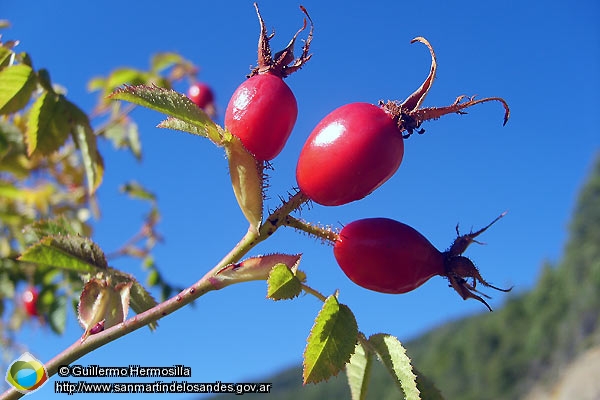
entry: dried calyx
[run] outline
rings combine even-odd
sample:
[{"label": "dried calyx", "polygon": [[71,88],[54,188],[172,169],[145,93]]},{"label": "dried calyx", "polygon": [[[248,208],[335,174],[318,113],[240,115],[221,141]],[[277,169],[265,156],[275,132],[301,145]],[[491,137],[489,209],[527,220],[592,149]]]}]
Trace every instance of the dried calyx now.
[{"label": "dried calyx", "polygon": [[419,128],[424,121],[437,119],[444,115],[454,113],[461,114],[465,114],[465,109],[478,104],[493,101],[497,101],[501,103],[505,110],[504,121],[504,125],[507,123],[510,113],[509,107],[505,100],[499,97],[492,97],[481,99],[475,99],[475,96],[468,97],[464,95],[458,96],[454,103],[445,107],[433,107],[419,108],[430,89],[435,78],[437,67],[435,52],[429,42],[424,37],[417,37],[411,41],[411,43],[418,42],[425,44],[428,48],[430,52],[432,60],[431,66],[429,74],[421,86],[402,103],[394,101],[380,102],[380,106],[386,110],[397,122],[399,130],[402,132],[406,131],[403,137],[408,138],[415,132],[422,134],[425,130]]},{"label": "dried calyx", "polygon": [[[248,78],[261,73],[271,73],[284,78],[301,68],[312,56],[308,54],[313,34],[313,23],[306,9],[302,6],[299,7],[306,16],[302,27],[296,33],[286,47],[272,56],[271,52],[270,41],[273,37],[274,33],[268,34],[264,21],[259,11],[257,3],[254,3],[255,8],[258,16],[261,30],[258,45],[258,65],[254,68],[248,76]],[[295,42],[299,34],[306,29],[307,25],[307,17],[310,23],[310,30],[303,47],[301,56],[296,59],[293,53]]]},{"label": "dried calyx", "polygon": [[484,286],[503,292],[509,292],[513,288],[503,289],[492,285],[483,279],[477,268],[470,259],[461,255],[471,243],[483,244],[474,239],[479,235],[485,231],[507,213],[505,211],[493,221],[485,227],[475,232],[471,232],[461,236],[456,225],[457,237],[449,249],[443,253],[444,257],[445,275],[448,279],[451,287],[465,300],[469,298],[475,299],[481,302],[492,312],[491,306],[482,298],[491,298],[478,290],[475,286],[479,283]]}]

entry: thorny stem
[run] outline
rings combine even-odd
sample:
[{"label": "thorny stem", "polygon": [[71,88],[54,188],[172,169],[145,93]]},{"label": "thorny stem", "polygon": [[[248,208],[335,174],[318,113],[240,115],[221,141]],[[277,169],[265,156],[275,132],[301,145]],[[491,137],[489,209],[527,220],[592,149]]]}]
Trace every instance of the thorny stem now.
[{"label": "thorny stem", "polygon": [[[214,267],[198,281],[175,296],[142,313],[136,315],[119,324],[94,335],[89,336],[85,341],[78,340],[45,364],[49,376],[55,375],[61,365],[67,365],[98,348],[164,317],[174,312],[207,293],[217,289],[211,281],[212,277],[225,266],[237,262],[255,246],[270,236],[283,224],[285,217],[309,200],[302,192],[297,192],[272,213],[261,226],[258,234],[250,229],[235,247]],[[0,395],[0,400],[11,400],[20,398],[24,395],[13,388]],[[323,300],[324,296],[306,286],[305,290]]]},{"label": "thorny stem", "polygon": [[339,234],[334,230],[330,227],[326,226],[325,227],[313,224],[296,218],[288,214],[285,219],[283,225],[288,226],[307,233],[312,236],[316,237],[320,239],[325,243],[333,244],[338,240]]}]

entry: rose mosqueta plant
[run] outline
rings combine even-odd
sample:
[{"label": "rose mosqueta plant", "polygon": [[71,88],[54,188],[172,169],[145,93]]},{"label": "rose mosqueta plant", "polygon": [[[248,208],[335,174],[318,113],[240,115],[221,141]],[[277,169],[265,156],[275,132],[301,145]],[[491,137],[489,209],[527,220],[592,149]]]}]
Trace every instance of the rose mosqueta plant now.
[{"label": "rose mosqueta plant", "polygon": [[[388,180],[401,165],[405,142],[414,132],[423,133],[421,123],[485,102],[498,101],[505,107],[505,124],[510,112],[502,98],[467,99],[460,97],[448,107],[426,108],[421,105],[434,80],[436,68],[435,54],[429,42],[421,37],[414,39],[429,47],[433,63],[425,82],[402,103],[353,103],[334,110],[317,125],[301,151],[296,170],[298,189],[292,188],[276,209],[266,211],[262,200],[268,195],[264,177],[265,166],[283,150],[299,115],[296,98],[283,79],[298,70],[310,59],[309,49],[313,36],[313,22],[303,6],[304,23],[284,49],[272,55],[266,26],[255,3],[260,27],[257,65],[229,99],[223,127],[212,121],[208,104],[214,101],[214,94],[194,79],[197,68],[171,54],[153,60],[150,72],[122,68],[106,79],[96,78],[92,86],[102,92],[101,111],[110,114],[110,123],[94,130],[86,114],[53,89],[45,72],[33,70],[27,58],[18,56],[4,43],[0,57],[0,80],[8,89],[0,93],[0,109],[18,129],[19,117],[68,110],[60,121],[77,145],[68,148],[85,159],[76,176],[81,187],[86,176],[91,183],[81,193],[82,202],[91,200],[100,182],[104,166],[95,142],[99,136],[129,147],[137,158],[139,149],[129,115],[133,107],[142,106],[168,116],[158,127],[183,131],[199,136],[224,149],[234,194],[250,227],[223,259],[203,273],[199,280],[159,303],[136,278],[109,265],[115,256],[134,255],[143,259],[150,272],[148,281],[168,295],[173,290],[151,262],[151,244],[138,243],[141,237],[152,244],[161,239],[154,229],[159,218],[155,195],[132,181],[122,187],[126,194],[149,201],[152,207],[139,237],[109,256],[88,237],[92,231],[72,214],[45,218],[28,227],[22,236],[24,248],[17,261],[31,270],[36,285],[44,284],[39,271],[64,271],[65,277],[83,278],[83,283],[65,280],[79,294],[78,319],[84,331],[73,345],[45,364],[49,375],[95,349],[147,325],[154,330],[158,321],[209,292],[219,290],[234,284],[256,280],[267,281],[267,297],[276,300],[293,299],[306,292],[323,302],[309,335],[303,358],[303,383],[318,383],[346,369],[353,399],[365,398],[370,361],[378,356],[409,400],[440,395],[436,390],[421,385],[399,340],[390,334],[364,335],[348,305],[339,302],[337,291],[326,296],[308,284],[308,277],[299,267],[302,255],[279,253],[247,257],[248,253],[284,225],[319,238],[333,247],[333,257],[351,281],[369,290],[399,294],[414,290],[435,275],[444,276],[463,299],[476,299],[491,309],[476,285],[504,291],[485,281],[471,260],[463,255],[469,245],[504,214],[479,231],[457,236],[448,250],[440,252],[421,234],[407,225],[384,217],[363,219],[348,223],[340,230],[311,223],[293,215],[309,202],[330,206],[361,200]],[[173,90],[173,80],[160,74],[174,61],[178,77],[187,76],[199,90],[185,94]],[[51,159],[54,151],[68,147],[68,137],[37,154],[31,147],[35,135],[29,132],[26,154]],[[307,28],[307,20],[311,26],[299,58],[292,51],[299,35]],[[37,313],[33,291],[24,305],[29,315]],[[19,398],[17,391],[7,391],[1,399]],[[43,108],[49,98],[62,107]],[[59,180],[73,186],[73,181],[61,175]],[[41,92],[47,98],[38,101],[35,97]],[[24,276],[15,274],[12,280],[21,281]],[[138,314],[128,319],[130,308]],[[33,97],[33,110],[26,108]],[[75,169],[55,168],[66,173]]]}]

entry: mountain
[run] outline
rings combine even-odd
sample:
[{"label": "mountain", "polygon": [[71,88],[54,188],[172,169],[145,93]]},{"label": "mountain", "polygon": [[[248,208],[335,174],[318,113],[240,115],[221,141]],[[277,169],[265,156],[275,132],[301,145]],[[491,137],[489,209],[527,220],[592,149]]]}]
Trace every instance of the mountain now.
[{"label": "mountain", "polygon": [[[561,260],[555,266],[544,262],[537,284],[530,291],[509,298],[505,305],[493,313],[477,315],[446,324],[423,335],[405,345],[415,367],[438,387],[446,399],[474,400],[531,399],[543,398],[549,394],[570,393],[574,390],[598,390],[599,375],[592,379],[585,377],[592,367],[589,360],[599,360],[600,344],[600,153],[587,182],[581,190],[571,222],[568,240]],[[344,374],[319,385],[301,386],[301,366],[262,380],[273,383],[273,392],[267,396],[269,400],[348,399],[350,395]],[[376,363],[369,387],[368,399],[397,399],[401,396],[385,371]],[[587,398],[600,398],[597,391]],[[221,400],[235,397],[215,396]]]}]

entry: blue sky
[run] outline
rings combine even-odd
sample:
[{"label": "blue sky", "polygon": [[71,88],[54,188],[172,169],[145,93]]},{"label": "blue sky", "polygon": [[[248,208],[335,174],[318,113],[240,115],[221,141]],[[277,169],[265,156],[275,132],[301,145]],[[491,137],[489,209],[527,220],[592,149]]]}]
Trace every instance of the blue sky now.
[{"label": "blue sky", "polygon": [[[406,223],[423,233],[438,249],[444,250],[455,237],[454,227],[458,221],[465,231],[485,225],[506,209],[510,213],[480,238],[487,246],[473,246],[467,251],[487,280],[499,286],[515,286],[516,293],[528,290],[535,282],[543,260],[557,261],[562,252],[574,203],[600,145],[598,102],[600,61],[600,6],[595,1],[419,2],[375,1],[260,1],[259,6],[268,27],[277,31],[273,45],[282,49],[301,23],[300,3],[307,8],[316,26],[310,63],[286,80],[298,99],[299,117],[287,147],[273,162],[269,207],[277,207],[277,198],[295,185],[295,164],[303,142],[319,120],[335,108],[354,101],[402,100],[421,84],[431,62],[425,45],[408,43],[415,36],[425,36],[437,52],[438,76],[423,106],[448,106],[459,94],[505,97],[512,110],[510,122],[502,128],[503,107],[493,103],[478,105],[462,116],[452,115],[425,124],[426,133],[406,140],[404,162],[393,178],[363,201],[335,208],[316,206],[301,215],[310,221],[338,226],[365,217],[390,217]],[[97,96],[86,91],[86,81],[120,66],[146,67],[153,52],[177,51],[202,67],[200,78],[214,87],[221,121],[229,98],[256,61],[256,45],[259,29],[251,1],[219,2],[190,1],[168,2],[79,1],[45,2],[3,0],[0,15],[14,24],[4,37],[21,40],[20,50],[31,53],[36,68],[48,68],[54,81],[66,87],[70,100],[91,111]],[[108,253],[135,233],[146,210],[143,204],[119,196],[118,185],[132,177],[156,192],[164,216],[159,227],[167,241],[156,249],[156,260],[167,279],[180,286],[192,285],[244,235],[247,226],[231,192],[223,151],[198,137],[154,128],[163,116],[144,110],[133,112],[142,134],[144,159],[141,165],[126,154],[102,145],[108,171],[99,194],[103,214],[93,237]],[[277,303],[267,299],[264,281],[234,286],[202,297],[194,304],[160,321],[160,327],[154,334],[143,328],[82,358],[80,364],[167,366],[180,363],[192,367],[192,382],[256,381],[284,367],[300,363],[306,338],[320,305],[312,296]],[[308,274],[309,284],[327,295],[339,288],[341,301],[354,310],[360,329],[368,335],[383,331],[405,341],[446,321],[488,310],[475,300],[464,301],[437,276],[412,293],[396,296],[370,292],[352,284],[337,266],[330,247],[283,228],[273,238],[261,244],[253,254],[277,252],[303,253],[301,268]],[[34,323],[20,333],[20,339],[41,361],[47,361],[82,335],[74,315],[70,315],[68,332],[60,338]],[[114,266],[144,277],[136,263],[118,259]],[[492,293],[491,307],[499,308],[509,295]],[[46,385],[39,393],[53,394],[53,385]]]}]

